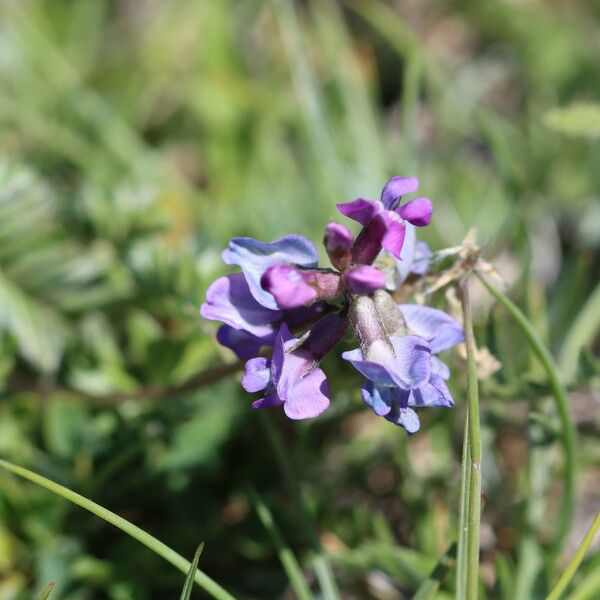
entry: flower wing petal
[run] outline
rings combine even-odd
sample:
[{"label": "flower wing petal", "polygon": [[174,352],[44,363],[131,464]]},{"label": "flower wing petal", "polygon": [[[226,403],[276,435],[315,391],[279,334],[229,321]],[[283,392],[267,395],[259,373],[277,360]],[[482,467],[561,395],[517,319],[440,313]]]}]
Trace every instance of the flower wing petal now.
[{"label": "flower wing petal", "polygon": [[410,304],[401,304],[399,307],[407,323],[408,328],[416,334],[429,340],[432,352],[436,354],[464,341],[464,332],[462,326],[448,314],[440,310],[435,308]]},{"label": "flower wing petal", "polygon": [[269,383],[271,375],[270,366],[271,361],[269,359],[262,357],[257,357],[248,361],[245,365],[245,373],[242,379],[242,387],[248,392],[253,393],[265,389]]},{"label": "flower wing petal", "polygon": [[427,341],[421,337],[414,335],[404,335],[402,336],[394,336],[391,340],[396,357],[393,364],[393,368],[390,372],[396,384],[403,389],[409,389],[418,386],[429,379],[431,362],[431,350]]},{"label": "flower wing petal", "polygon": [[286,390],[277,390],[280,395],[285,394],[284,411],[289,418],[297,420],[316,417],[327,409],[330,403],[330,393],[329,386],[324,373],[321,369],[315,368],[309,373],[303,376]]},{"label": "flower wing petal", "polygon": [[417,178],[412,177],[404,178],[406,177],[394,176],[385,185],[381,193],[381,200],[387,210],[393,210],[397,205],[399,200],[403,195],[415,192],[419,186],[419,182]]},{"label": "flower wing petal", "polygon": [[338,211],[354,221],[356,221],[364,226],[379,212],[381,211],[382,207],[378,202],[362,198],[359,198],[351,202],[345,203],[340,203],[336,205]]},{"label": "flower wing petal", "polygon": [[269,345],[273,342],[276,332],[273,324],[281,318],[281,311],[267,309],[254,298],[243,275],[239,273],[222,277],[218,279],[210,285],[207,291],[206,302],[201,305],[200,313],[204,318],[221,321],[233,328],[246,330]]},{"label": "flower wing petal", "polygon": [[307,268],[316,268],[318,260],[318,253],[312,242],[303,236],[291,233],[272,242],[261,242],[248,237],[236,237],[231,240],[228,247],[222,254],[223,261],[227,264],[240,266],[253,296],[262,306],[275,310],[277,306],[274,297],[263,289],[260,284],[261,277],[270,265],[281,263],[300,266]]},{"label": "flower wing petal", "polygon": [[392,406],[392,399],[391,388],[376,385],[369,381],[367,381],[363,386],[361,393],[364,402],[371,407],[374,412],[379,416],[387,415],[390,411]]},{"label": "flower wing petal", "polygon": [[228,325],[223,325],[217,330],[216,337],[217,341],[222,345],[232,350],[240,359],[245,360],[255,357],[259,352],[262,345],[268,345],[253,335],[244,330],[232,328]]},{"label": "flower wing petal", "polygon": [[433,210],[431,201],[427,198],[417,198],[401,206],[397,209],[397,213],[404,219],[409,222],[418,227],[423,227],[429,225]]}]

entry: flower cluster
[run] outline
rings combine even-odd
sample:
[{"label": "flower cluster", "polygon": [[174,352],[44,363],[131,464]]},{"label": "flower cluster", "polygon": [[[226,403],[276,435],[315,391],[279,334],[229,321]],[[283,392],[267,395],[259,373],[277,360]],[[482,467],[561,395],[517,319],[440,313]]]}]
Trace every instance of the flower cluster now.
[{"label": "flower cluster", "polygon": [[[414,178],[392,177],[383,188],[380,200],[359,199],[337,205],[339,212],[363,226],[356,238],[347,227],[331,221],[325,228],[323,243],[333,268],[319,268],[316,247],[303,236],[291,234],[272,242],[261,242],[245,237],[233,238],[221,257],[226,264],[238,266],[242,272],[221,277],[210,286],[200,312],[203,317],[224,323],[217,332],[217,340],[246,362],[242,385],[250,393],[261,392],[262,397],[253,403],[254,408],[282,406],[288,418],[299,419],[315,417],[327,409],[330,403],[330,388],[319,361],[342,339],[350,325],[358,340],[359,348],[341,353],[364,377],[362,397],[375,413],[413,433],[419,429],[419,419],[413,407],[453,407],[454,402],[446,384],[450,370],[436,355],[463,340],[462,326],[442,310],[413,304],[396,304],[388,291],[389,279],[373,263],[382,252],[392,255],[396,265],[393,286],[400,286],[410,274],[421,275],[427,271],[431,254],[426,244],[416,241],[415,228],[429,225],[433,209],[429,198],[417,198],[402,204],[402,196],[417,191],[418,181]],[[268,359],[262,348],[273,348]]]}]

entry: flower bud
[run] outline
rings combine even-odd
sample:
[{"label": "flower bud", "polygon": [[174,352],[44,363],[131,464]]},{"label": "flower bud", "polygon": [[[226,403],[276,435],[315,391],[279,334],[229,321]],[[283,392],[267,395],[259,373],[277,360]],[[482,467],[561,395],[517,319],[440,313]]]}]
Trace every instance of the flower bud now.
[{"label": "flower bud", "polygon": [[385,286],[385,275],[376,268],[368,265],[358,265],[351,268],[344,273],[345,282],[349,290],[353,293],[359,295],[368,295]]},{"label": "flower bud", "polygon": [[323,241],[324,245],[331,262],[338,270],[343,271],[349,266],[351,259],[351,255],[350,251],[354,242],[354,238],[350,230],[344,226],[334,222],[331,222],[326,226]]}]

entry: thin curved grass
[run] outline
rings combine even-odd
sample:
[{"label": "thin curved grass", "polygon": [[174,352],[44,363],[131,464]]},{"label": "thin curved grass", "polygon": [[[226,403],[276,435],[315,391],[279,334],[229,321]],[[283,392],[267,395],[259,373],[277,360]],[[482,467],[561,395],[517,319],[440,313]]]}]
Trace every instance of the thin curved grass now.
[{"label": "thin curved grass", "polygon": [[[65,487],[29,470],[4,460],[0,458],[0,467],[16,475],[28,480],[73,503],[87,510],[123,531],[144,545],[185,574],[189,573],[192,565],[185,558],[145,531],[114,513],[83,496]],[[204,591],[217,600],[236,600],[233,596],[207,575],[200,570],[196,570],[194,580]]]}]

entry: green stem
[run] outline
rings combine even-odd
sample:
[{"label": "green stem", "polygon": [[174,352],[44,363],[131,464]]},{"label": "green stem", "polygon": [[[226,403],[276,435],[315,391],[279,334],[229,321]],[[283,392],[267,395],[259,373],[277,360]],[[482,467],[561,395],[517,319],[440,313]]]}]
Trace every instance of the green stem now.
[{"label": "green stem", "polygon": [[504,294],[487,281],[480,273],[476,274],[490,294],[494,297],[504,306],[519,328],[533,351],[540,361],[547,376],[561,424],[561,431],[560,438],[565,456],[564,473],[564,487],[562,503],[557,519],[557,527],[552,550],[555,557],[560,554],[571,523],[574,507],[575,490],[577,470],[576,457],[576,433],[566,389],[560,379],[558,368],[548,350],[521,310]]},{"label": "green stem", "polygon": [[467,555],[466,596],[469,600],[474,600],[478,597],[480,541],[481,495],[481,462],[482,454],[480,424],[478,385],[476,363],[476,349],[473,328],[472,317],[467,278],[461,282],[461,295],[467,354],[468,429],[469,473],[468,504]]},{"label": "green stem", "polygon": [[311,544],[317,555],[315,559],[315,570],[325,600],[339,600],[339,593],[329,561],[323,550],[314,524],[305,502],[287,452],[284,447],[280,434],[271,421],[268,415],[258,411],[258,417],[270,443],[275,457],[284,476],[290,494],[302,519],[304,529],[310,539]]},{"label": "green stem", "polygon": [[468,493],[470,485],[469,452],[469,437],[468,410],[465,416],[461,467],[460,505],[457,553],[456,591],[455,596],[456,600],[462,600],[466,598],[466,578],[467,568],[466,535],[468,528],[469,494]]},{"label": "green stem", "polygon": [[278,556],[298,600],[313,600],[313,596],[307,583],[301,568],[295,556],[289,547],[285,543],[275,523],[271,512],[256,492],[251,492],[251,497],[255,507],[258,516],[262,524],[269,533],[277,551]]},{"label": "green stem", "polygon": [[591,526],[574,556],[570,561],[558,581],[556,585],[547,598],[547,600],[558,600],[575,574],[594,538],[600,526],[600,511],[596,516]]},{"label": "green stem", "polygon": [[[143,544],[185,574],[189,572],[191,563],[179,554],[145,531],[112,512],[79,494],[29,470],[0,459],[0,466],[10,472],[34,483],[57,495],[62,497],[94,514],[118,528]],[[233,596],[213,580],[201,571],[197,570],[194,579],[197,584],[215,599],[220,600],[236,600]]]}]

